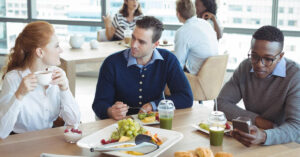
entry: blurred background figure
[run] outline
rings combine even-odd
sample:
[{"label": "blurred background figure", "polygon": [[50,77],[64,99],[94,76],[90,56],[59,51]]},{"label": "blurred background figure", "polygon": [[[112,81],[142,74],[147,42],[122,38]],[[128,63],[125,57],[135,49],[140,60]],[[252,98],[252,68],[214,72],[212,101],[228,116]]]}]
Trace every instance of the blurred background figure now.
[{"label": "blurred background figure", "polygon": [[103,17],[105,25],[106,31],[106,36],[108,40],[120,40],[124,39],[124,32],[126,29],[130,29],[131,31],[134,29],[136,21],[142,17],[143,16],[142,13],[140,5],[138,1],[139,0],[124,0],[123,6],[122,7],[119,12],[120,13],[115,14],[115,15],[112,22],[111,19],[110,15],[104,16]]},{"label": "blurred background figure", "polygon": [[206,20],[211,24],[215,31],[217,35],[217,36],[218,41],[221,37],[222,39],[223,29],[220,24],[216,16],[217,6],[215,0],[195,0],[196,12],[198,18],[201,18]]},{"label": "blurred background figure", "polygon": [[177,17],[180,22],[185,24],[179,28],[176,33],[175,38],[175,54],[180,63],[180,65],[185,71],[195,75],[197,74],[202,64],[207,57],[218,55],[218,41],[216,37],[216,33],[213,29],[210,24],[203,19],[197,18],[195,8],[193,2],[190,0],[176,0],[176,7]]}]

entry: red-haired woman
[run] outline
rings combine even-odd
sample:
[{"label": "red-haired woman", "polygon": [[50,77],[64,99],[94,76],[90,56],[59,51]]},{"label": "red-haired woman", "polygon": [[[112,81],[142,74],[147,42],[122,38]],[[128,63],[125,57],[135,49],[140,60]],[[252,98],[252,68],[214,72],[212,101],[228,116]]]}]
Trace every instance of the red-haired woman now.
[{"label": "red-haired woman", "polygon": [[[16,133],[24,133],[24,132],[44,129],[52,127],[54,122],[59,116],[63,118],[67,125],[73,125],[80,122],[80,113],[78,105],[75,101],[68,87],[68,81],[64,72],[64,71],[57,67],[56,66],[60,65],[60,53],[62,53],[57,37],[55,34],[53,26],[47,22],[37,21],[28,24],[18,36],[15,42],[15,46],[11,50],[11,52],[8,57],[8,62],[4,70],[4,77],[2,90],[0,96],[0,138],[6,138],[11,132]],[[49,85],[43,86],[38,84],[36,75],[34,73],[38,71],[47,71],[45,70],[52,71],[52,80]]]},{"label": "red-haired woman", "polygon": [[139,3],[138,0],[124,0],[123,6],[122,7],[119,12],[120,13],[115,14],[113,21],[111,21],[111,19],[109,15],[107,16],[103,16],[104,21],[106,30],[106,36],[108,40],[120,40],[124,39],[124,31],[128,28],[132,30],[134,29],[136,21],[141,18],[142,18],[143,15],[142,14],[141,8]]}]

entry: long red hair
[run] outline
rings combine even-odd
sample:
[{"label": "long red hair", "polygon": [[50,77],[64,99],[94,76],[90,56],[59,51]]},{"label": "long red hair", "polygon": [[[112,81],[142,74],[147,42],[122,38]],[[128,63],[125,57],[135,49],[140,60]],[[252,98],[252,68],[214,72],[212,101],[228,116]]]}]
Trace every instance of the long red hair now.
[{"label": "long red hair", "polygon": [[32,22],[28,24],[18,36],[15,42],[15,46],[10,50],[10,54],[8,55],[7,64],[3,69],[3,74],[4,72],[3,79],[7,72],[17,69],[25,69],[31,66],[35,58],[34,55],[37,48],[43,48],[50,42],[51,38],[51,37],[54,33],[54,29],[52,25],[47,22],[41,21],[35,21],[37,22]]}]

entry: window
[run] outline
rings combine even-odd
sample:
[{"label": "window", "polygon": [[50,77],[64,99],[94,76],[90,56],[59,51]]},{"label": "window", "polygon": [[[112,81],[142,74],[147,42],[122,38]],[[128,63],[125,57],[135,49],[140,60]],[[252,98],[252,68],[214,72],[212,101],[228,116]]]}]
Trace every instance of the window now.
[{"label": "window", "polygon": [[279,7],[279,13],[284,13],[284,7]]},{"label": "window", "polygon": [[229,54],[228,67],[228,69],[236,69],[240,63],[241,62],[248,57],[247,56],[249,50],[252,37],[251,35],[232,34],[224,33],[223,36],[219,42],[219,54]]},{"label": "window", "polygon": [[242,6],[238,5],[229,5],[229,10],[232,11],[242,11]]},{"label": "window", "polygon": [[249,28],[253,28],[255,29],[263,25],[269,25],[271,24],[272,16],[272,0],[253,0],[249,1],[243,0],[220,0],[220,2],[218,6],[217,15],[218,19],[221,20],[222,25],[225,27]]},{"label": "window", "polygon": [[[29,22],[37,20],[49,20],[58,23],[54,25],[57,34],[61,42],[68,42],[70,35],[77,34],[84,36],[86,42],[92,39],[96,39],[96,31],[100,29],[104,24],[102,20],[102,11],[113,15],[122,7],[124,0],[56,0],[0,0],[0,21],[4,19],[10,22],[0,22],[0,53],[6,54],[10,48],[14,45],[14,41],[19,33],[26,24],[25,20]],[[296,52],[300,51],[299,45],[295,44],[300,42],[300,26],[299,22],[300,6],[300,0],[216,0],[218,3],[217,17],[224,29],[223,38],[219,41],[220,47],[220,54],[225,53],[230,53],[229,66],[230,69],[234,69],[243,59],[247,57],[247,53],[250,47],[251,34],[258,28],[264,25],[277,25],[286,34],[285,39],[286,44],[284,49],[286,56],[299,61],[300,57]],[[144,15],[152,15],[158,18],[166,25],[161,40],[168,40],[168,42],[174,42],[174,38],[176,31],[181,25],[176,16],[175,4],[176,0],[139,0],[142,10]],[[271,12],[278,7],[278,12]],[[28,17],[28,11],[31,13],[32,17]],[[26,7],[31,5],[31,11]],[[105,3],[105,7],[101,5]]]},{"label": "window", "polygon": [[289,14],[293,14],[294,11],[292,10],[295,8],[289,8],[288,12]]},{"label": "window", "polygon": [[55,0],[55,2],[47,0],[35,0],[34,3],[35,3],[33,9],[33,18],[45,19],[49,19],[70,20],[84,20],[101,21],[101,1],[99,0],[83,0],[85,1],[79,0]]},{"label": "window", "polygon": [[300,42],[300,38],[298,37],[285,37],[284,48],[285,55],[284,55],[285,57],[295,61],[299,63],[300,63],[300,52],[299,54],[300,48],[299,44]]},{"label": "window", "polygon": [[300,5],[300,1],[298,0],[279,0],[279,4],[278,5],[289,9],[288,10],[286,13],[278,14],[278,19],[282,19],[286,20],[285,21],[281,23],[280,20],[279,20],[277,24],[278,24],[279,28],[283,30],[296,31],[300,31],[300,25],[298,21],[300,20],[300,15],[299,17],[300,12],[299,11]]},{"label": "window", "polygon": [[296,26],[296,21],[294,20],[288,20],[288,26]]},{"label": "window", "polygon": [[242,23],[242,19],[240,18],[233,18],[233,23],[236,24],[241,24]]},{"label": "window", "polygon": [[27,1],[28,0],[0,0],[0,19],[1,17],[16,18],[27,18],[27,11],[27,7],[26,8],[22,8],[26,13],[26,14],[20,14],[20,6],[24,5],[27,6]]},{"label": "window", "polygon": [[278,23],[279,26],[283,26],[284,24],[284,20],[279,20]]},{"label": "window", "polygon": [[247,11],[250,12],[252,11],[252,6],[247,6]]}]

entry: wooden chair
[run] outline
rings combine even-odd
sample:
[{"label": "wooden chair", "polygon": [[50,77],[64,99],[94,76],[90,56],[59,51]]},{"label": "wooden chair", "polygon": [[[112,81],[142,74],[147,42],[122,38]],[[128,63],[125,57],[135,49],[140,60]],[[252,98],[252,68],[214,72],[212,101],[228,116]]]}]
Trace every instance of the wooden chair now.
[{"label": "wooden chair", "polygon": [[185,73],[187,78],[188,79],[192,89],[194,100],[199,101],[211,100],[216,99],[222,87],[227,65],[228,59],[228,55],[219,55],[217,56],[213,56],[206,59],[202,65],[197,75],[193,75],[188,73]]},{"label": "wooden chair", "polygon": [[[218,95],[222,87],[226,69],[228,59],[228,55],[219,55],[217,56],[213,56],[206,59],[202,65],[197,75],[194,75],[189,73],[185,73],[186,76],[190,84],[192,91],[194,100],[197,101],[213,100],[213,99],[217,98]],[[169,91],[168,87],[166,87],[165,92],[166,95],[171,95],[170,91]]]}]

